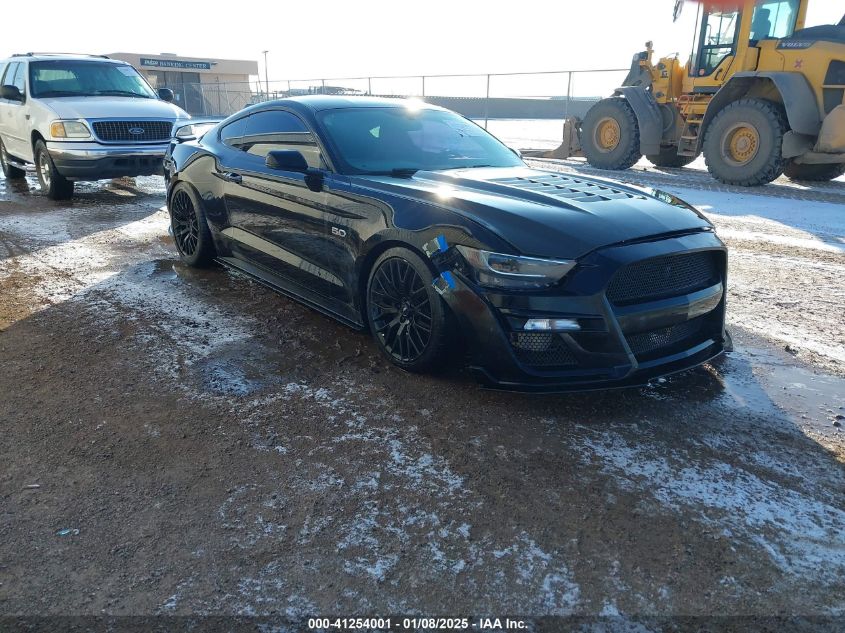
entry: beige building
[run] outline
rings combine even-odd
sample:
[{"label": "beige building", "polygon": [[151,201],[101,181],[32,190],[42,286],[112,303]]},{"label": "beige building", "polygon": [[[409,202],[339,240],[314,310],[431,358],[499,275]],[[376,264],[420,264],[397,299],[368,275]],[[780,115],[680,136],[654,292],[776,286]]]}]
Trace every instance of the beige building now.
[{"label": "beige building", "polygon": [[109,54],[108,57],[129,62],[144,75],[154,88],[170,88],[174,92],[176,104],[194,115],[210,115],[227,114],[249,105],[251,93],[250,79],[258,75],[258,61],[184,57],[173,54],[145,54],[118,52]]}]

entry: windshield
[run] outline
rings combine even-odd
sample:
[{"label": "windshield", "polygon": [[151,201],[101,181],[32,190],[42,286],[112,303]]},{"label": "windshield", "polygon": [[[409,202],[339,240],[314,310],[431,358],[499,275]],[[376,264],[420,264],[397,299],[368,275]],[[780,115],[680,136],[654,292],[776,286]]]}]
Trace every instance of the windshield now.
[{"label": "windshield", "polygon": [[155,94],[146,82],[132,66],[90,60],[51,60],[30,63],[30,91],[33,97],[120,96],[143,98],[155,98]]},{"label": "windshield", "polygon": [[416,170],[442,170],[477,167],[506,167],[522,165],[522,161],[508,148],[476,124],[454,113],[440,110],[397,107],[366,107],[323,111],[317,115],[347,171],[362,174],[390,173],[395,170],[412,172]]}]

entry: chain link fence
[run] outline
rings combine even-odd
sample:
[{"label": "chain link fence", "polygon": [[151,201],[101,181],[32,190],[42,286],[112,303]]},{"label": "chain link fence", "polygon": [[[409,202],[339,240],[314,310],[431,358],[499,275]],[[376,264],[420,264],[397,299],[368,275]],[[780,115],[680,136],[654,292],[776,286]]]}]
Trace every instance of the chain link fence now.
[{"label": "chain link fence", "polygon": [[628,69],[599,69],[524,73],[511,73],[468,75],[384,76],[341,78],[298,79],[233,83],[200,83],[183,85],[180,103],[194,116],[226,116],[252,104],[288,97],[319,94],[356,96],[415,97],[453,110],[475,120],[499,136],[524,148],[553,148],[561,141],[564,117],[583,116],[592,105],[621,85]]}]

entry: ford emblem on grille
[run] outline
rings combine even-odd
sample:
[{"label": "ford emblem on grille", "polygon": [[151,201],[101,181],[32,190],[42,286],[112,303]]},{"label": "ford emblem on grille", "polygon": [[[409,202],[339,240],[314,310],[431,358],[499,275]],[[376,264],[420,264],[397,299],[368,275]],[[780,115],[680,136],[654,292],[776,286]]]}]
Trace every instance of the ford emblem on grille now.
[{"label": "ford emblem on grille", "polygon": [[129,133],[133,135],[143,135],[145,131],[143,128],[137,127],[132,127],[134,128],[129,128]]}]

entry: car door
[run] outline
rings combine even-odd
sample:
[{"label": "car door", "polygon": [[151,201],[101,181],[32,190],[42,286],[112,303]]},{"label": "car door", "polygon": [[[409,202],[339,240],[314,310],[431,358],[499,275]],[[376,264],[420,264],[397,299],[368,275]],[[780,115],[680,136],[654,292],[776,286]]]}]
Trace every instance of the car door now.
[{"label": "car door", "polygon": [[[27,109],[25,105],[26,97],[24,96],[24,101],[0,100],[0,118],[2,118],[2,125],[0,129],[7,152],[20,159],[31,160],[32,156],[32,151],[29,144],[29,129]],[[26,94],[26,64],[22,62],[11,62],[6,70],[1,81],[3,85],[11,85],[17,87],[22,95]]]},{"label": "car door", "polygon": [[238,152],[222,152],[219,165],[228,184],[225,198],[231,229],[223,232],[236,242],[234,252],[293,282],[309,293],[316,293],[325,297],[336,297],[343,281],[330,270],[332,241],[327,238],[330,233],[325,212],[332,206],[334,195],[331,176],[326,178],[320,191],[309,189],[305,174],[268,168],[265,163],[266,155],[273,150],[296,150],[302,153],[311,167],[325,172],[326,165],[315,137],[303,121],[292,112],[280,108],[254,112],[248,117],[243,137],[237,140]]},{"label": "car door", "polygon": [[[0,137],[5,138],[5,127],[6,125],[5,120],[7,116],[7,111],[8,107],[5,99],[0,98]],[[3,79],[9,66],[8,62],[0,62],[0,86],[4,85]]]}]

